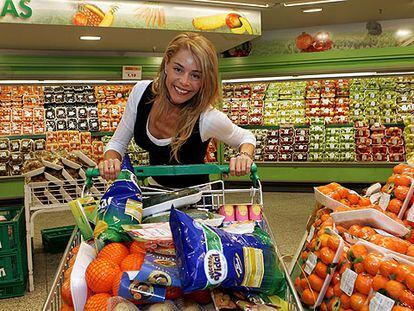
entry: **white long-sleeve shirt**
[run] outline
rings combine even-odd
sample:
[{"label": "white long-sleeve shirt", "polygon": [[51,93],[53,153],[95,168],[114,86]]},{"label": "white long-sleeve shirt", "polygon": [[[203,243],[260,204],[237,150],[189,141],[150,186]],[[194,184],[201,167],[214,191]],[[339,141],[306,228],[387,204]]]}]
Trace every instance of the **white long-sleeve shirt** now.
[{"label": "white long-sleeve shirt", "polygon": [[[201,113],[199,125],[200,135],[203,142],[211,138],[214,138],[236,148],[245,143],[256,145],[256,141],[255,137],[250,131],[243,129],[232,123],[230,119],[222,112],[214,108],[212,108]],[[113,150],[117,152],[123,157],[128,146],[134,134],[134,130],[137,114],[138,105],[145,90],[151,81],[139,81],[134,87],[129,96],[125,110],[121,120],[113,136],[106,146],[105,151],[109,150]],[[150,133],[147,121],[146,130],[148,136],[153,143],[159,146],[165,146],[171,144],[171,138],[159,139],[155,137]]]}]

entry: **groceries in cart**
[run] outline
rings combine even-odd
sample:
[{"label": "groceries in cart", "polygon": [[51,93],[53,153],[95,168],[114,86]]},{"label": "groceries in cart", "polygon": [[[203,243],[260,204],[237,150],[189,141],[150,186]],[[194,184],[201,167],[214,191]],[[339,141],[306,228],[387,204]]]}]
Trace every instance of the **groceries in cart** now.
[{"label": "groceries in cart", "polygon": [[[227,216],[218,213],[225,210],[224,205],[211,208],[211,204],[200,209],[199,205],[203,198],[203,191],[188,189],[162,193],[145,201],[134,175],[134,171],[128,162],[123,162],[120,178],[112,183],[102,197],[97,210],[95,221],[90,221],[93,214],[89,209],[86,218],[91,228],[95,225],[93,236],[89,243],[97,247],[91,247],[82,243],[78,254],[76,249],[72,250],[69,268],[65,273],[61,295],[66,306],[75,306],[75,310],[99,310],[117,310],[122,307],[133,310],[224,310],[223,303],[216,299],[212,300],[212,290],[219,291],[231,292],[234,309],[245,310],[288,310],[285,299],[286,283],[285,275],[279,267],[280,262],[271,238],[264,229],[261,206],[252,204],[226,205],[226,210],[230,213],[230,206],[238,216],[224,221]],[[93,250],[94,255],[83,270],[76,263],[84,261],[82,248]],[[77,206],[90,208],[93,204],[93,199],[83,198],[77,201]],[[121,305],[116,309],[107,307],[115,302]]]},{"label": "groceries in cart", "polygon": [[121,224],[133,224],[140,223],[142,219],[142,198],[141,191],[136,178],[133,172],[133,168],[127,155],[123,161],[121,167],[121,174],[109,187],[103,195],[100,201],[94,231],[94,237],[101,242],[112,241],[112,242],[129,241],[128,237],[121,228]]},{"label": "groceries in cart", "polygon": [[170,225],[177,254],[183,291],[188,292],[213,287],[220,285],[226,288],[256,290],[268,294],[281,294],[285,289],[284,276],[277,267],[277,256],[272,242],[268,234],[257,226],[252,233],[244,234],[234,234],[202,224],[196,222],[183,212],[173,209],[170,218]]}]

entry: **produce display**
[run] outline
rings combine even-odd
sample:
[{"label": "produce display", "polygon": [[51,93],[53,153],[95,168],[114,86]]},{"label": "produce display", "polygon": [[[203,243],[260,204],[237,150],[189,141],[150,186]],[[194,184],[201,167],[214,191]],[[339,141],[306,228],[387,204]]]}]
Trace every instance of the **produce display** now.
[{"label": "produce display", "polygon": [[[114,132],[120,121],[133,85],[129,84],[116,85],[112,84],[96,85],[72,84],[70,85],[46,85],[0,86],[0,176],[21,175],[25,162],[33,158],[33,152],[45,149],[50,152],[70,152],[80,150],[98,164],[102,159],[105,145],[110,140],[101,136],[100,132]],[[149,158],[148,153],[141,149],[132,141],[128,148],[128,152],[134,165],[149,165]],[[205,162],[217,162],[217,147],[214,142],[210,142],[205,158]],[[7,138],[15,135],[17,139]],[[36,138],[42,133],[42,138]],[[39,135],[34,138],[30,135]]]},{"label": "produce display", "polygon": [[[76,222],[89,225],[93,233],[86,241],[71,249],[68,260],[68,269],[62,274],[64,278],[60,291],[63,302],[62,310],[73,308],[84,310],[107,310],[109,303],[117,302],[117,308],[132,310],[202,310],[206,309],[225,310],[231,308],[254,309],[258,308],[288,310],[288,305],[285,300],[286,282],[283,270],[279,268],[279,258],[263,217],[261,204],[228,204],[208,209],[197,209],[194,204],[201,200],[198,196],[190,203],[179,205],[180,199],[192,197],[195,192],[201,194],[199,190],[190,188],[171,193],[159,194],[156,198],[144,197],[134,177],[132,168],[126,156],[123,163],[123,173],[112,183],[99,201],[92,197],[74,200],[70,205],[86,211],[74,214]],[[160,201],[169,201],[163,207],[162,214],[155,208]],[[81,230],[81,234],[86,237],[85,231]],[[96,213],[90,212],[94,208]]]},{"label": "produce display", "polygon": [[361,195],[334,182],[315,188],[315,197],[318,203],[308,223],[308,234],[295,265],[293,273],[294,284],[304,306],[321,310],[339,310],[343,309],[362,310],[410,310],[414,308],[414,288],[411,283],[414,276],[414,241],[412,231],[414,223],[410,211],[414,201],[414,167],[404,164],[400,164],[394,167],[392,176],[390,176],[385,185],[375,184],[364,191]]},{"label": "produce display", "polygon": [[[233,122],[241,126],[247,126],[258,129],[262,134],[255,133],[259,140],[257,161],[301,161],[324,162],[399,162],[407,160],[406,153],[413,153],[413,139],[411,131],[413,109],[412,92],[414,79],[410,77],[382,77],[380,78],[365,78],[254,83],[235,84],[227,83],[223,84],[223,110]],[[298,143],[296,137],[290,142],[283,140],[274,132],[282,130],[286,127],[304,128],[310,135],[295,148],[291,146]],[[267,141],[260,138],[266,135],[266,130],[260,130],[261,127],[270,128],[275,135]],[[228,161],[229,156],[235,152],[225,148],[223,160]],[[257,112],[256,118],[251,117],[251,111]]]},{"label": "produce display", "polygon": [[0,136],[19,135],[28,135],[45,133],[45,124],[44,120],[45,116],[44,105],[44,99],[43,88],[39,86],[28,85],[20,86],[15,85],[11,86],[2,85],[0,88]]},{"label": "produce display", "polygon": [[23,168],[26,163],[36,158],[38,153],[46,149],[46,143],[44,139],[37,139],[33,140],[29,139],[16,139],[0,138],[0,176],[9,176],[20,175],[24,172]]}]

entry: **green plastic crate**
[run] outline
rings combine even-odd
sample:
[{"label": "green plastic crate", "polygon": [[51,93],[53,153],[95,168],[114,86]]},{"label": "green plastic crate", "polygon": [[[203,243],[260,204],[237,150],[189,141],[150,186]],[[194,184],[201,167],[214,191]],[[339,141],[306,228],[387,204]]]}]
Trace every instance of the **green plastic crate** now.
[{"label": "green plastic crate", "polygon": [[8,220],[4,221],[0,221],[0,255],[19,249],[20,249],[25,242],[25,218],[24,207],[20,206],[14,206],[10,207],[0,207],[0,215],[4,216]]},{"label": "green plastic crate", "polygon": [[0,288],[7,285],[8,283],[12,283],[21,282],[25,280],[27,273],[27,258],[26,254],[25,247],[22,248],[24,249],[11,252],[7,254],[0,255]]},{"label": "green plastic crate", "polygon": [[24,280],[19,282],[13,282],[9,284],[3,285],[0,286],[0,299],[10,298],[15,297],[23,296],[25,294],[27,287],[27,279]]},{"label": "green plastic crate", "polygon": [[70,226],[67,226],[54,228],[46,229],[41,230],[43,247],[46,252],[52,253],[56,253],[64,251],[67,245],[75,227],[74,225]]}]

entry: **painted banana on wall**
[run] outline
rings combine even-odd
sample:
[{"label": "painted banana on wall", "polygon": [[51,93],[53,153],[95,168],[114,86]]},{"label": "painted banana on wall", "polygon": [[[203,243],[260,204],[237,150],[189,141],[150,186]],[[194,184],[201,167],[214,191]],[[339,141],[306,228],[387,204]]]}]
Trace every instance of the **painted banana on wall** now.
[{"label": "painted banana on wall", "polygon": [[229,13],[227,14],[221,14],[205,16],[197,17],[193,18],[192,24],[195,29],[203,31],[214,30],[223,27],[227,25],[231,32],[237,34],[243,34],[246,32],[249,34],[253,34],[253,30],[251,25],[247,19],[236,13]]}]

